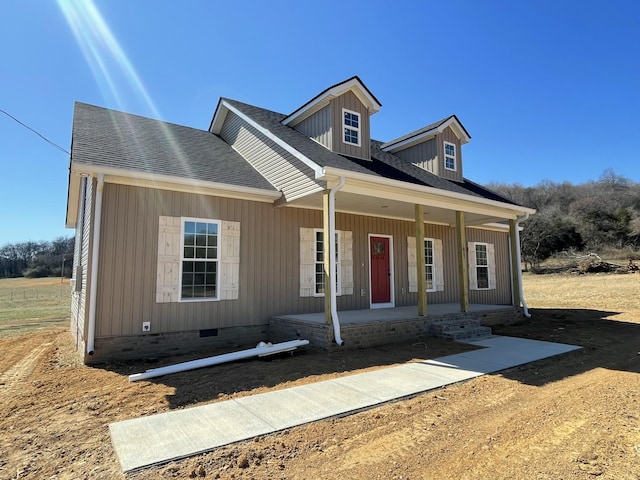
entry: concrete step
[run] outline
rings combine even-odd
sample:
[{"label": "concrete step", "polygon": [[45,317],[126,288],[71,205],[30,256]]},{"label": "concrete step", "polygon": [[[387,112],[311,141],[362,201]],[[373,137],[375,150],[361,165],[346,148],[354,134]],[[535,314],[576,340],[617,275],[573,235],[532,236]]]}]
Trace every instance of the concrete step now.
[{"label": "concrete step", "polygon": [[491,336],[492,332],[491,327],[482,326],[478,319],[462,318],[450,318],[452,319],[440,320],[432,323],[430,327],[430,334],[434,336],[449,339],[453,341],[473,341]]},{"label": "concrete step", "polygon": [[490,327],[480,326],[471,328],[463,329],[456,331],[452,331],[444,332],[436,336],[458,342],[462,342],[473,341],[492,336],[492,331]]},{"label": "concrete step", "polygon": [[430,325],[430,333],[435,334],[442,333],[450,331],[456,331],[461,329],[470,328],[476,327],[480,325],[479,321],[474,319],[456,319],[454,320],[435,322]]}]

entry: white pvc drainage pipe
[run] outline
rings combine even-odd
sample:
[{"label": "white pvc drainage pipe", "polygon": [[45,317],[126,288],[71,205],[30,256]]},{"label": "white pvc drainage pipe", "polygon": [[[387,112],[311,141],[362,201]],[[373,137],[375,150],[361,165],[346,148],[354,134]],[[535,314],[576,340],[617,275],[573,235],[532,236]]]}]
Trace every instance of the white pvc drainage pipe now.
[{"label": "white pvc drainage pipe", "polygon": [[[343,346],[344,342],[341,337],[340,324],[337,309],[336,274],[336,262],[332,259],[329,269],[331,282],[330,283],[330,300],[332,321],[335,341],[338,346]],[[345,177],[341,176],[337,185],[330,189],[329,196],[329,237],[331,243],[335,242],[335,193],[345,185]],[[333,252],[335,247],[329,250]]]},{"label": "white pvc drainage pipe", "polygon": [[526,318],[531,318],[524,296],[523,285],[522,271],[521,262],[521,254],[520,237],[519,232],[520,222],[525,221],[529,218],[529,214],[525,212],[525,215],[517,220],[515,225],[516,241],[516,248],[518,280],[519,285],[518,285],[520,296],[521,301],[523,308],[523,313]]},{"label": "white pvc drainage pipe", "polygon": [[134,374],[128,377],[130,382],[161,376],[165,375],[219,364],[252,357],[257,356],[261,357],[294,350],[298,347],[310,344],[308,340],[295,340],[286,342],[275,344],[261,342],[254,348],[215,356],[148,370],[144,373]]}]

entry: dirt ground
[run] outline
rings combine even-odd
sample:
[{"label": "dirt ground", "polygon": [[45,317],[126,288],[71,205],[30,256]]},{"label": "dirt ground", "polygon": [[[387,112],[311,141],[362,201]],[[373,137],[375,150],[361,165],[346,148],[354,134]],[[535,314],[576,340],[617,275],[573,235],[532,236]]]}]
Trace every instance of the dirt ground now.
[{"label": "dirt ground", "polygon": [[493,329],[494,333],[582,345],[585,349],[479,378],[349,416],[318,422],[220,449],[209,453],[123,476],[109,438],[108,425],[116,421],[297,385],[416,359],[432,358],[461,351],[465,346],[431,338],[376,349],[344,350],[330,354],[309,351],[267,360],[250,360],[133,383],[128,382],[127,375],[161,365],[193,358],[184,356],[152,364],[120,364],[89,368],[77,363],[69,334],[61,327],[48,327],[31,334],[0,339],[0,479],[99,479],[213,478],[228,479],[512,479],[640,479],[640,316],[633,313],[575,310],[532,309],[533,319],[523,324]]}]

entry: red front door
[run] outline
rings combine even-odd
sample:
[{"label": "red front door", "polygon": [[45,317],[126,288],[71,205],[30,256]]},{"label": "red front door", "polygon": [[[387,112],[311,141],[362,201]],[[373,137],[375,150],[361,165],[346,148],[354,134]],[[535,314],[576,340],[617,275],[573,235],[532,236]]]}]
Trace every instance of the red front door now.
[{"label": "red front door", "polygon": [[389,303],[391,300],[391,282],[390,259],[390,245],[389,238],[370,236],[371,268],[371,303]]}]

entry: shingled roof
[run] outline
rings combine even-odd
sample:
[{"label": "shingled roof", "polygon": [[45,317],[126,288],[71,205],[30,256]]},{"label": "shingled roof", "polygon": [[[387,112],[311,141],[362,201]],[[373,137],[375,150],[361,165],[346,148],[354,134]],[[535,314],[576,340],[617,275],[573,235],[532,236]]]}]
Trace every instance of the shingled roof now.
[{"label": "shingled roof", "polygon": [[184,178],[274,191],[277,190],[241,156],[220,138],[208,132],[127,113],[76,102],[74,110],[72,156],[72,163],[101,167],[118,168],[123,170]]},{"label": "shingled roof", "polygon": [[[382,150],[383,141],[371,140],[371,161],[344,156],[333,152],[291,127],[286,126],[281,123],[286,115],[230,99],[221,99],[238,110],[316,163],[321,167],[331,167],[358,173],[362,173],[425,186],[443,190],[516,205],[516,204],[483,187],[465,179],[461,182],[445,179],[423,169],[393,154]],[[452,117],[432,124],[437,127]]]},{"label": "shingled roof", "polygon": [[[273,186],[239,154],[218,136],[206,131],[165,122],[123,112],[76,102],[74,111],[72,157],[74,163],[99,167],[118,168],[125,171],[138,172],[275,191]],[[515,205],[516,204],[483,187],[467,180],[456,182],[437,176],[390,153],[382,150],[383,142],[371,140],[371,160],[356,159],[332,152],[298,131],[281,123],[286,115],[229,99],[221,99],[322,167],[329,167],[396,180]]]}]

